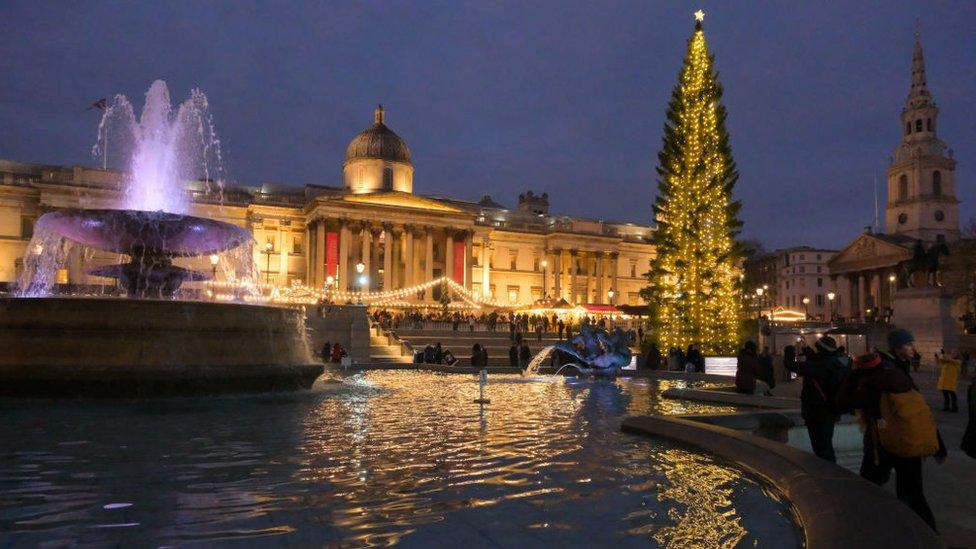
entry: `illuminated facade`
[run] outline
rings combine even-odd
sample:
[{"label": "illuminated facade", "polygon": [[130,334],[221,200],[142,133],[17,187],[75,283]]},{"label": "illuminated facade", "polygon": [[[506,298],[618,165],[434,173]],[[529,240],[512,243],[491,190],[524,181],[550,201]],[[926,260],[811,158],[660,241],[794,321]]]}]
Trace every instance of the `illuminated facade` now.
[{"label": "illuminated facade", "polygon": [[[189,182],[186,187],[193,199],[192,214],[230,222],[249,228],[256,241],[254,259],[263,280],[281,286],[307,285],[313,288],[346,291],[383,291],[411,288],[446,275],[473,293],[495,299],[499,305],[526,304],[546,296],[561,297],[573,303],[641,304],[639,296],[653,252],[652,227],[549,214],[548,195],[521,194],[516,208],[505,208],[486,195],[479,203],[413,194],[414,165],[406,143],[386,126],[383,108],[376,109],[374,124],[350,141],[343,166],[342,186],[307,185],[303,188],[265,186],[224,188],[222,195],[208,194],[201,183]],[[45,212],[68,207],[93,208],[116,206],[123,174],[89,167],[39,165],[0,160],[0,284],[16,281],[36,219]],[[117,261],[113,256],[87,252],[84,258],[75,253],[69,260],[61,282],[97,285],[113,282],[84,273],[89,267]],[[438,287],[412,295],[408,301],[435,302]],[[194,268],[209,270],[205,258]]]}]

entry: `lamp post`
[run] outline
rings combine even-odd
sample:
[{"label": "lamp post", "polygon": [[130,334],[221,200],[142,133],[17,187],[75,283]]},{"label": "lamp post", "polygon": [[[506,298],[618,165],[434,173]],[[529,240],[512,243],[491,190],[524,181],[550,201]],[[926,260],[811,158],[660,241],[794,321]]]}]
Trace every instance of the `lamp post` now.
[{"label": "lamp post", "polygon": [[547,291],[547,270],[548,262],[546,259],[542,259],[540,263],[543,270],[543,298],[546,299],[548,298]]},{"label": "lamp post", "polygon": [[266,276],[267,284],[271,285],[270,257],[273,252],[274,246],[272,242],[267,242],[265,245],[265,251],[262,253],[265,253],[267,257],[266,264]]},{"label": "lamp post", "polygon": [[219,256],[216,254],[212,254],[209,258],[212,267],[211,290],[211,296],[214,301],[216,297],[216,291],[215,287],[216,281],[216,276],[217,266],[219,262]]},{"label": "lamp post", "polygon": [[805,312],[805,320],[809,320],[809,316],[808,307],[810,301],[809,297],[804,296],[802,299],[802,302],[804,306]]},{"label": "lamp post", "polygon": [[834,300],[837,295],[833,292],[828,292],[827,297],[829,302],[829,306],[830,320],[832,322],[834,317],[833,306]]},{"label": "lamp post", "polygon": [[612,288],[608,290],[607,295],[609,299],[610,305],[613,305],[614,303],[615,292]]},{"label": "lamp post", "polygon": [[331,275],[326,276],[326,288],[328,297],[330,301],[332,301],[333,293],[333,286],[335,282],[335,278]]},{"label": "lamp post", "polygon": [[890,284],[890,288],[888,304],[888,309],[890,312],[893,302],[893,297],[896,290],[896,284],[897,278],[895,274],[891,274],[888,278]]},{"label": "lamp post", "polygon": [[755,292],[757,296],[757,322],[761,320],[761,316],[763,303],[763,296],[765,292],[765,287],[756,288]]}]

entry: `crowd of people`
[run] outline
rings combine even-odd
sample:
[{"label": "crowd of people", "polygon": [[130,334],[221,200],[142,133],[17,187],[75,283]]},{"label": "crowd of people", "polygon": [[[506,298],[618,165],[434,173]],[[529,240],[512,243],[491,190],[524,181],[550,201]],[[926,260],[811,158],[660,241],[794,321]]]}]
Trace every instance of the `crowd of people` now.
[{"label": "crowd of people", "polygon": [[[801,413],[814,454],[833,463],[837,460],[833,442],[835,426],[844,414],[853,414],[863,434],[860,476],[878,485],[884,485],[894,472],[896,483],[896,495],[935,530],[936,523],[923,491],[922,459],[932,457],[940,464],[944,462],[948,453],[931,411],[912,376],[919,368],[920,356],[916,349],[914,336],[905,329],[894,329],[887,336],[886,349],[875,348],[869,353],[853,358],[830,335],[819,338],[812,347],[805,345],[785,347],[783,355],[783,366],[803,379],[800,393]],[[957,382],[967,374],[970,356],[966,352],[947,353],[943,351],[934,355],[940,374],[936,387],[943,393],[943,412],[958,413]],[[755,342],[748,341],[739,352],[735,382],[738,392],[750,394],[768,394],[771,387],[761,360],[768,350],[757,356]],[[973,424],[976,385],[974,381],[967,390],[971,417],[961,446],[967,454],[976,459],[976,428]]]}]

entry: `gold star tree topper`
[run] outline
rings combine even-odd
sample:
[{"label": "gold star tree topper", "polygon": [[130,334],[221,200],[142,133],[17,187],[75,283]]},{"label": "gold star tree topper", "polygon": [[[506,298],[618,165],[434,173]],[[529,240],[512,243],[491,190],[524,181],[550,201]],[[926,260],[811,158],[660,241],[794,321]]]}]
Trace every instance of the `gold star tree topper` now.
[{"label": "gold star tree topper", "polygon": [[703,21],[705,14],[700,8],[698,11],[694,12],[695,19],[699,22]]}]

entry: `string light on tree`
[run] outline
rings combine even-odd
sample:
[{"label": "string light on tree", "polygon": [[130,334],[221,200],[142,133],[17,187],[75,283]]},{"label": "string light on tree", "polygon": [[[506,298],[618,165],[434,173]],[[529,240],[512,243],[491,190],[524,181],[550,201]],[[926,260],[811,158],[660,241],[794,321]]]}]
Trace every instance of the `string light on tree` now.
[{"label": "string light on tree", "polygon": [[686,57],[669,104],[663,146],[658,156],[658,194],[654,207],[658,227],[654,235],[657,253],[649,275],[649,285],[643,292],[651,305],[656,338],[662,347],[685,347],[692,343],[701,343],[704,351],[710,354],[732,354],[738,343],[742,320],[740,259],[741,251],[734,238],[742,224],[738,219],[739,203],[732,198],[732,190],[738,176],[732,156],[725,124],[726,111],[721,103],[722,88],[717,79],[702,27],[705,12],[698,10],[695,14],[695,30],[688,41]]}]

